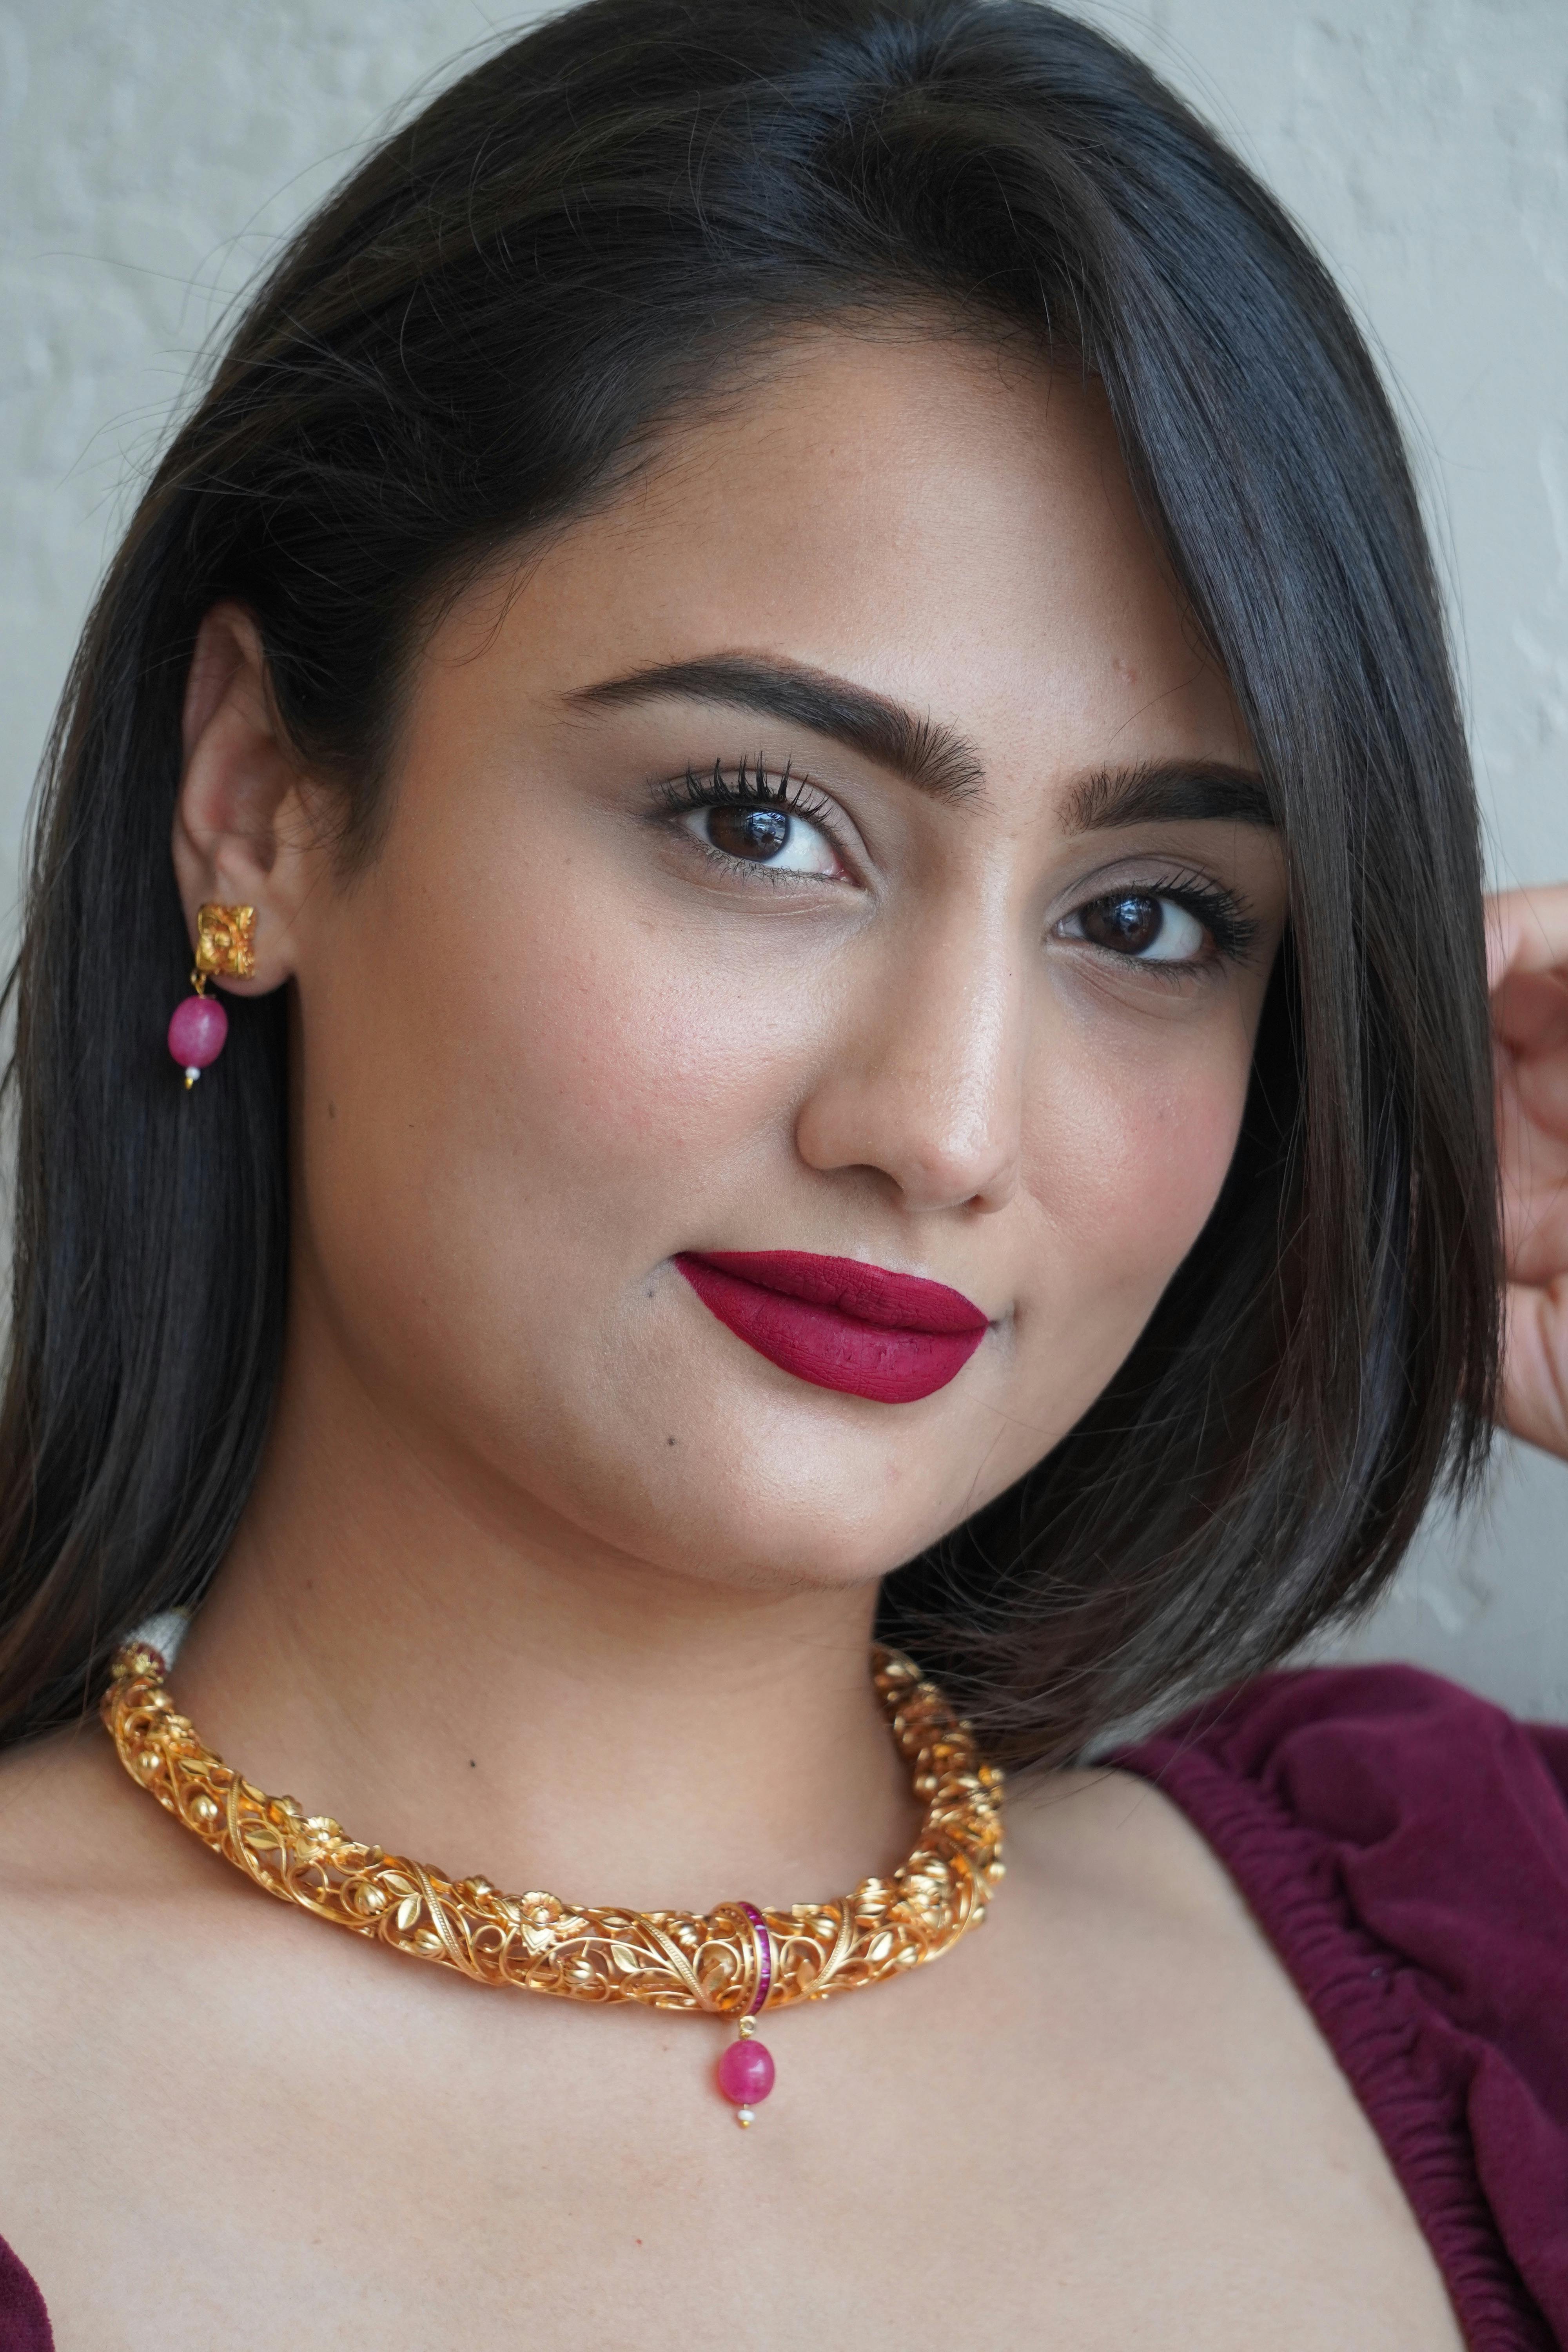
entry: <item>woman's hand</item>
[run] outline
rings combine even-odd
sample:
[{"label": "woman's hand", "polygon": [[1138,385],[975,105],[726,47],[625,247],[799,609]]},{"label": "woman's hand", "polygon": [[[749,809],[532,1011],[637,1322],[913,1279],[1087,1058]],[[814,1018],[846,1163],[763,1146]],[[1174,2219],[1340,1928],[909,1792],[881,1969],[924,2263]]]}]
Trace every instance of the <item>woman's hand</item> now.
[{"label": "woman's hand", "polygon": [[1498,895],[1489,902],[1489,944],[1508,1286],[1503,1379],[1499,1419],[1511,1433],[1568,1459],[1568,884]]}]

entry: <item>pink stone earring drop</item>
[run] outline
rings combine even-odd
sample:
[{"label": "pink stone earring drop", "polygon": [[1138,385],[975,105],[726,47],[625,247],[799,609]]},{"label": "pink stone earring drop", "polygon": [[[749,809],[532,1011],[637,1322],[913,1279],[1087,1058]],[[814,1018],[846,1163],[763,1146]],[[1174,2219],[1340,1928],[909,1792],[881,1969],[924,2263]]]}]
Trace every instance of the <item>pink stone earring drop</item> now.
[{"label": "pink stone earring drop", "polygon": [[754,2039],[756,2016],[765,2005],[773,1985],[773,1949],[771,1934],[761,1912],[749,1902],[739,1905],[752,1928],[755,1950],[755,1988],[750,2007],[737,2026],[738,2038],[722,2054],[717,2070],[721,2093],[736,2107],[736,2123],[748,2128],[754,2120],[754,2108],[773,2092],[775,2077],[774,2063],[767,2048]]},{"label": "pink stone earring drop", "polygon": [[205,995],[205,974],[193,974],[195,992],[178,1004],[168,1027],[168,1048],[174,1061],[184,1068],[186,1088],[190,1088],[221,1052],[227,1036],[227,1015],[220,1000]]},{"label": "pink stone earring drop", "polygon": [[178,1004],[170,1021],[167,1042],[171,1055],[183,1070],[188,1090],[224,1049],[229,1024],[222,1001],[206,993],[207,978],[219,974],[245,979],[254,975],[255,907],[205,904],[198,910],[197,942],[191,978],[194,993]]}]

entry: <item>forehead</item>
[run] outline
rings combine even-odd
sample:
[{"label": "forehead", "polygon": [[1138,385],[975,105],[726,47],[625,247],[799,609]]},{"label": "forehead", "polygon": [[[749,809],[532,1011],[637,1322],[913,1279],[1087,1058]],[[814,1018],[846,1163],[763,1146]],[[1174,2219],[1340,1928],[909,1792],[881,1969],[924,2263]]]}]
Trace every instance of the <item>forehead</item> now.
[{"label": "forehead", "polygon": [[1245,763],[1250,755],[1226,680],[1205,657],[1136,507],[1102,393],[1016,346],[992,347],[912,325],[908,333],[814,333],[773,352],[762,374],[715,413],[675,430],[632,484],[557,535],[511,586],[498,633],[567,696],[602,677],[740,648],[764,650],[846,677],[954,725],[974,742],[994,781],[1019,766],[1062,775],[1112,760],[1210,758]]}]

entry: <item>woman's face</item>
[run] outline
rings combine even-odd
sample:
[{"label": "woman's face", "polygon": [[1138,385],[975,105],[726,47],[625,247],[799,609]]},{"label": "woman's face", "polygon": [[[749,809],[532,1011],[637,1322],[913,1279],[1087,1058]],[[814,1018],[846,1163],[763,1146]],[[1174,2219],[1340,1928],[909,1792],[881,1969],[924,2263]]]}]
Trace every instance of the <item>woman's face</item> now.
[{"label": "woman's face", "polygon": [[[322,876],[291,929],[300,1034],[295,1316],[408,1444],[526,1535],[586,1539],[648,1563],[745,1584],[873,1579],[965,1517],[1051,1449],[1113,1375],[1214,1206],[1238,1134],[1260,1002],[1284,918],[1281,866],[1227,686],[1199,652],[1137,515],[1100,397],[1030,360],[913,331],[907,341],[827,334],[798,342],[734,408],[677,436],[634,486],[447,614],[415,677],[375,861],[347,888]],[[962,1302],[819,1265],[826,1257],[942,1285]],[[796,1255],[716,1268],[726,1253]]]}]

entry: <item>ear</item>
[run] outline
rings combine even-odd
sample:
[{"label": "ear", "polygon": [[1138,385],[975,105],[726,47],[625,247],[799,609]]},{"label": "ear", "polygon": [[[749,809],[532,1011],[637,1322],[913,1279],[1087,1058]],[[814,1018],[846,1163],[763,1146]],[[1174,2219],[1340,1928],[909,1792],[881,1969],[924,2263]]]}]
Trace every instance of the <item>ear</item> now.
[{"label": "ear", "polygon": [[240,995],[264,994],[282,984],[294,971],[295,923],[321,869],[322,846],[305,779],[285,739],[273,704],[261,636],[253,618],[238,604],[220,603],[200,624],[187,684],[183,718],[184,771],[173,826],[173,859],[192,941],[195,940],[197,910],[203,903],[249,904],[256,908],[255,976],[246,981],[222,979],[217,984]]}]

